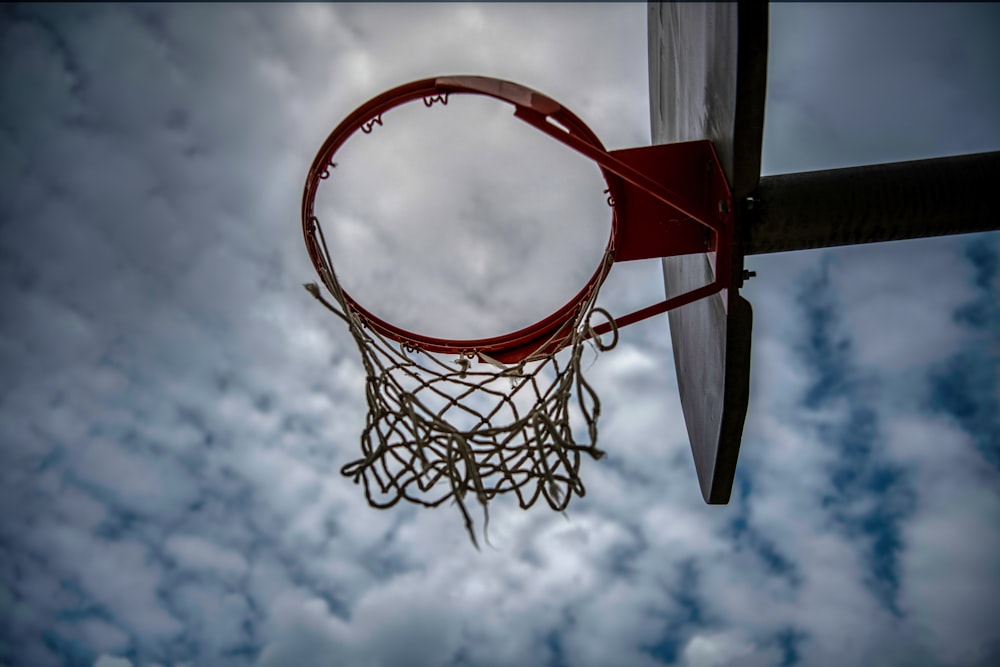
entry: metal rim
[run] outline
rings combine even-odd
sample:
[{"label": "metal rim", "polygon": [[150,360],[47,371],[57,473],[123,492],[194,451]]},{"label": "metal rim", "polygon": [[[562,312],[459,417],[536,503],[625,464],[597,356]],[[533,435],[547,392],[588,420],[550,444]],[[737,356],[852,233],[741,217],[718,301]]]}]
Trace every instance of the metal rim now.
[{"label": "metal rim", "polygon": [[[450,94],[478,94],[514,104],[517,116],[523,113],[541,116],[602,152],[606,149],[593,131],[573,113],[547,96],[519,84],[489,77],[473,76],[447,76],[418,80],[386,91],[358,107],[331,132],[317,153],[307,175],[302,202],[302,224],[305,243],[311,260],[322,280],[326,262],[322,246],[317,237],[315,199],[321,181],[328,179],[336,151],[359,129],[366,134],[382,123],[382,113],[420,98],[428,108],[439,102],[446,104]],[[618,214],[612,204],[612,225],[605,254],[592,276],[578,293],[550,315],[529,326],[497,336],[474,339],[450,339],[428,336],[396,326],[371,313],[341,288],[343,296],[348,305],[375,330],[405,346],[429,352],[471,355],[483,352],[495,355],[545,341],[567,324],[604,280],[618,233]],[[619,177],[599,165],[610,194],[608,202],[621,201],[622,184]]]}]

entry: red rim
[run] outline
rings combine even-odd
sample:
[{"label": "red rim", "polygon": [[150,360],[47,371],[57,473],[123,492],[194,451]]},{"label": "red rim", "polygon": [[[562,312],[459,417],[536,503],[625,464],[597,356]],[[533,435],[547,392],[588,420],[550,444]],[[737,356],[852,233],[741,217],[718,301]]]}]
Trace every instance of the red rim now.
[{"label": "red rim", "polygon": [[[575,137],[604,152],[604,146],[590,128],[573,113],[547,96],[519,84],[494,78],[474,76],[450,76],[418,80],[386,91],[357,108],[332,131],[318,152],[310,168],[305,184],[302,206],[302,228],[309,257],[321,278],[326,261],[315,223],[318,219],[314,212],[315,198],[321,181],[329,177],[329,169],[336,151],[358,130],[368,134],[375,125],[381,125],[381,115],[393,108],[422,98],[428,107],[439,101],[445,102],[449,94],[478,94],[513,104],[518,115],[527,114],[553,120]],[[476,339],[449,339],[427,336],[398,327],[378,317],[363,307],[341,288],[343,296],[349,307],[381,334],[406,346],[430,352],[468,354],[485,353],[503,358],[505,352],[528,347],[534,343],[542,344],[561,329],[600,286],[607,274],[607,251],[594,273],[577,295],[547,317],[522,329],[492,337]],[[622,185],[619,177],[599,166],[613,199],[620,201]],[[618,233],[618,215],[613,209],[611,230],[607,250],[613,249]]]}]

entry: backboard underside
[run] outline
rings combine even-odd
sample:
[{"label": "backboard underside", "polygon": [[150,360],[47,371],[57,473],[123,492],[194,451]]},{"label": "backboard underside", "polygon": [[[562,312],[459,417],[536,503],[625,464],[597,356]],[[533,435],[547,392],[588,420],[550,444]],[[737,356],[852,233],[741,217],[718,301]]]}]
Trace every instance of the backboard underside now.
[{"label": "backboard underside", "polygon": [[[650,105],[653,144],[710,139],[714,144],[737,203],[754,190],[759,182],[767,58],[767,7],[763,4],[710,3],[649,3],[648,13]],[[668,312],[680,397],[699,482],[706,503],[727,504],[731,494],[748,401],[752,311],[749,303],[739,295],[743,258],[740,243],[740,210],[737,206],[733,282],[728,290]],[[714,281],[713,258],[703,253],[663,258],[665,288],[668,298]]]}]

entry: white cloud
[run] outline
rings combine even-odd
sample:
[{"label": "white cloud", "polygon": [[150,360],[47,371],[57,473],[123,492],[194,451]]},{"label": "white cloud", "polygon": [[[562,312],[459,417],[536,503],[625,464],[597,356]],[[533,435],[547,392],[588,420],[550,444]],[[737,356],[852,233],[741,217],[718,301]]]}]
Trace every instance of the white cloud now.
[{"label": "white cloud", "polygon": [[838,250],[836,267],[831,273],[838,290],[847,329],[851,331],[858,361],[865,370],[898,371],[907,368],[919,368],[951,357],[968,342],[970,335],[951,314],[974,297],[974,290],[969,281],[959,241],[947,239],[909,241],[886,245],[874,245]]},{"label": "white cloud", "polygon": [[1000,523],[1000,499],[994,491],[998,473],[986,463],[971,445],[968,435],[941,421],[912,417],[898,420],[891,428],[888,443],[901,459],[917,469],[919,514],[905,524],[903,539],[906,545],[901,564],[903,604],[914,623],[932,642],[937,659],[946,664],[985,664],[989,656],[995,657],[1000,634],[991,621],[996,605],[994,592],[1000,588],[1000,571],[996,566],[996,554],[1000,548],[1000,533],[995,529]]},{"label": "white cloud", "polygon": [[248,644],[252,639],[247,629],[253,617],[253,612],[244,596],[226,591],[226,587],[213,584],[191,584],[175,587],[171,592],[172,598],[178,609],[189,624],[188,635],[198,638],[200,651],[206,661],[219,662],[221,657]]},{"label": "white cloud", "polygon": [[[755,650],[753,644],[740,637],[739,633],[729,632],[727,633],[700,634],[691,638],[685,646],[683,653],[685,664],[691,667],[720,667],[724,665],[737,664],[744,665]],[[768,656],[772,659],[776,656]]]},{"label": "white cloud", "polygon": [[[733,503],[711,508],[701,502],[673,378],[673,362],[664,317],[624,329],[620,346],[586,371],[602,395],[604,461],[585,461],[581,473],[589,492],[560,517],[541,507],[523,513],[507,498],[491,506],[490,545],[472,549],[454,508],[373,510],[339,467],[358,456],[365,374],[348,333],[300,288],[313,278],[296,220],[303,175],[322,137],[357,104],[391,85],[443,72],[483,73],[524,82],[569,105],[613,148],[649,140],[644,5],[233,6],[17,7],[0,21],[0,53],[11,66],[0,71],[0,170],[9,196],[0,197],[0,370],[0,503],[9,510],[0,522],[0,612],[20,643],[2,658],[14,664],[60,665],[69,642],[78,642],[105,667],[138,664],[351,664],[658,664],[777,664],[794,653],[802,664],[988,664],[995,641],[998,500],[995,469],[960,427],[926,406],[932,380],[926,369],[982,345],[985,335],[952,313],[977,297],[961,243],[944,240],[750,259],[760,274],[745,290],[755,307],[753,396]],[[914,112],[886,145],[874,120],[860,154],[833,103],[842,97],[853,120],[861,105],[826,77],[848,39],[782,23],[805,9],[774,6],[768,164],[810,166],[943,144],[942,126],[903,148]],[[506,192],[483,219],[520,215],[519,239],[498,223],[458,229],[467,254],[447,263],[509,290],[469,309],[486,325],[499,306],[541,295],[587,247],[581,220],[590,208],[557,164],[553,193],[520,199]],[[656,262],[618,268],[601,295],[616,314],[658,299],[662,286]],[[439,198],[511,183],[479,154],[439,191],[401,174]],[[845,498],[834,494],[833,471],[843,465],[899,471],[901,482],[886,492],[858,484]],[[802,287],[828,261],[830,321],[805,320]],[[845,451],[839,432],[861,408],[871,410],[874,434],[865,453]],[[878,529],[895,534],[888,567],[897,581],[888,593],[872,582]],[[343,240],[365,251],[360,268],[374,268],[386,239],[354,227]],[[851,385],[817,406],[803,407],[804,395],[825,376]],[[808,347],[812,335],[847,343],[841,359],[822,359]],[[954,54],[988,47],[976,30],[964,43],[942,34]],[[991,96],[980,114],[958,129],[993,127]],[[428,254],[449,255],[427,225],[420,230]],[[530,280],[508,274],[516,259],[539,270]],[[526,222],[536,203],[548,212],[544,231]],[[396,194],[399,184],[380,183],[362,202]],[[419,234],[397,234],[402,249]],[[890,10],[817,8],[817,12]]]},{"label": "white cloud", "polygon": [[[107,542],[67,527],[51,530],[39,536],[40,545],[49,550],[55,559],[61,560],[62,570],[77,575],[80,585],[93,599],[114,609],[122,622],[135,632],[147,637],[169,637],[181,630],[178,621],[159,605],[157,592],[159,569],[150,563],[147,548],[134,542]],[[87,567],[78,567],[84,563]]]},{"label": "white cloud", "polygon": [[132,451],[106,438],[95,438],[88,441],[80,441],[72,455],[74,459],[73,471],[83,484],[96,487],[111,494],[120,502],[135,510],[146,512],[158,512],[191,498],[195,491],[191,482],[182,476],[173,460],[143,452],[137,447]]},{"label": "white cloud", "polygon": [[257,667],[265,667],[316,662],[317,657],[329,665],[341,664],[344,657],[343,644],[348,643],[348,635],[339,619],[330,616],[322,600],[306,597],[298,593],[286,593],[279,598],[269,611],[269,616],[276,627],[279,638],[263,651],[256,663]]},{"label": "white cloud", "polygon": [[182,566],[190,568],[228,576],[241,575],[247,571],[247,562],[243,556],[231,550],[223,548],[213,542],[193,536],[178,535],[169,538],[165,545],[168,552],[175,557]]}]

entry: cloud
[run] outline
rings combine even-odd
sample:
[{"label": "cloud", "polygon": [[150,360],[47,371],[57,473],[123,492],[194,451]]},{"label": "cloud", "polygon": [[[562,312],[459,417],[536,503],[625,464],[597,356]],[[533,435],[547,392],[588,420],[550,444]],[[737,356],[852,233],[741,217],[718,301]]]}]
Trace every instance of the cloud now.
[{"label": "cloud", "polygon": [[[732,504],[713,508],[701,502],[677,396],[668,331],[662,317],[627,328],[616,351],[597,356],[585,371],[602,396],[601,440],[608,457],[580,469],[588,491],[562,515],[500,499],[491,506],[488,546],[472,549],[455,508],[373,510],[339,468],[357,457],[366,373],[346,331],[300,288],[315,275],[303,251],[297,214],[303,177],[318,145],[339,119],[367,98],[408,80],[448,72],[482,73],[522,82],[568,104],[614,149],[649,141],[644,5],[324,5],[11,7],[0,18],[0,266],[0,650],[3,664],[57,665],[524,664],[990,664],[997,658],[997,581],[996,332],[996,234],[750,259],[759,274],[744,290],[756,308],[751,405]],[[990,9],[925,8],[904,20],[887,8],[807,8],[772,6],[772,52],[765,165],[778,171],[996,147]],[[506,306],[547,309],[542,288],[570,289],[594,262],[571,263],[600,248],[609,213],[601,198],[594,213],[574,174],[554,156],[530,158],[511,174],[514,118],[479,117],[480,151],[448,151],[456,176],[432,183],[426,147],[411,146],[419,173],[356,187],[357,210],[336,233],[374,292],[412,285],[379,282],[419,247],[428,276],[470,303],[466,310],[396,300],[401,315],[472,313],[477,327],[504,321]],[[662,281],[656,261],[616,267],[601,299],[617,315],[660,298]],[[439,215],[381,236],[366,226],[365,206],[392,208],[403,193],[440,206]],[[387,124],[370,138],[403,141],[417,125]],[[516,175],[544,188],[520,198]],[[903,94],[927,78],[919,106]],[[459,239],[462,252],[450,255],[442,238]],[[376,154],[391,173],[393,148]]]},{"label": "cloud", "polygon": [[891,428],[889,447],[911,466],[918,459],[921,511],[906,526],[903,539],[908,547],[902,557],[901,569],[906,580],[904,604],[917,626],[932,639],[937,659],[946,664],[985,664],[997,655],[997,644],[984,644],[981,639],[993,634],[985,617],[991,614],[994,604],[992,593],[1000,584],[994,557],[1000,545],[1000,536],[994,528],[996,519],[1000,517],[1000,502],[991,489],[997,481],[997,472],[976,452],[967,435],[948,423],[937,419],[908,418],[897,421]]},{"label": "cloud", "polygon": [[100,656],[94,664],[94,667],[133,667],[133,663],[129,660],[125,658],[117,657],[104,654]]},{"label": "cloud", "polygon": [[166,542],[166,548],[183,566],[198,570],[203,570],[224,575],[243,575],[247,569],[246,560],[238,553],[221,548],[213,543],[197,537],[175,535]]},{"label": "cloud", "polygon": [[[717,633],[706,635],[698,635],[692,638],[685,646],[683,654],[686,664],[692,667],[716,667],[729,664],[748,664],[747,659],[753,655],[755,646],[741,639],[736,633]],[[772,655],[757,656],[753,662],[760,664],[773,664],[765,661],[772,661],[778,656]]]},{"label": "cloud", "polygon": [[[988,119],[1000,109],[1000,100],[995,92],[996,73],[979,64],[997,60],[997,46],[994,37],[998,20],[994,7],[959,13],[927,4],[903,13],[892,7],[864,7],[828,4],[821,8],[790,7],[771,12],[771,35],[783,34],[784,49],[771,49],[768,67],[768,127],[782,127],[767,138],[778,150],[764,155],[764,173],[782,173],[994,150],[1000,147],[1000,134]],[[982,76],[988,90],[976,91],[969,78]],[[891,49],[884,48],[888,34],[893,35]],[[844,39],[850,39],[854,48],[843,50]],[[933,41],[936,47],[929,51],[925,46]]]}]

